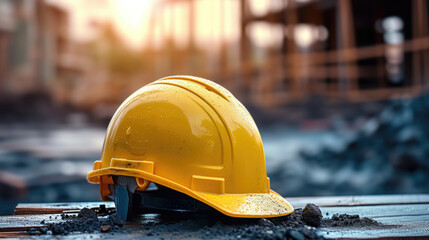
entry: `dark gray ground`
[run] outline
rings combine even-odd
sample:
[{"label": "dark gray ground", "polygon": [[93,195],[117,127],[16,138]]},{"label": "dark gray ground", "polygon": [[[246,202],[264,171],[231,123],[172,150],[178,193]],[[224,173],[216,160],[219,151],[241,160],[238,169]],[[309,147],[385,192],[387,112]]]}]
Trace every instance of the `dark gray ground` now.
[{"label": "dark gray ground", "polygon": [[[169,213],[159,214],[147,214],[131,220],[124,224],[115,212],[101,207],[98,213],[87,208],[83,208],[76,217],[76,214],[69,215],[65,214],[61,215],[64,221],[59,223],[48,223],[47,227],[33,228],[28,231],[28,234],[36,236],[45,235],[68,235],[72,236],[77,233],[103,233],[109,236],[108,234],[134,234],[158,239],[187,238],[191,238],[202,239],[206,238],[213,239],[325,239],[317,233],[317,227],[340,227],[351,228],[355,227],[374,228],[381,228],[385,227],[376,221],[368,218],[361,218],[357,215],[340,214],[335,214],[330,218],[323,218],[320,210],[315,204],[307,204],[304,209],[296,209],[291,215],[283,217],[267,219],[241,219],[231,218],[215,213],[209,215],[187,214],[173,214]],[[44,219],[41,224],[46,224]]]}]

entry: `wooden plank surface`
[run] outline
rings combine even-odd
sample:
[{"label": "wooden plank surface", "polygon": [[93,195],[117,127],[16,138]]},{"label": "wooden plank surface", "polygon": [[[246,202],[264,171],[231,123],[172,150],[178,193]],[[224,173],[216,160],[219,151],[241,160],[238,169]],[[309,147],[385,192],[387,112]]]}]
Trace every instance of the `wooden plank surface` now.
[{"label": "wooden plank surface", "polygon": [[113,208],[115,207],[113,202],[71,202],[67,203],[42,203],[44,204],[36,203],[18,204],[14,211],[14,215],[42,214],[52,214],[59,213],[70,212],[74,210],[78,211],[84,207],[91,208],[97,208],[101,205],[105,205],[107,209],[108,208]]},{"label": "wooden plank surface", "polygon": [[[314,203],[320,206],[322,212],[325,217],[330,217],[335,213],[359,214],[362,217],[371,217],[385,225],[381,228],[350,228],[340,227],[320,228],[319,231],[325,238],[365,239],[384,238],[388,239],[393,237],[399,239],[403,238],[412,239],[429,238],[429,194],[424,194],[420,195],[396,195],[323,197],[287,198],[295,208],[304,207],[306,203]],[[108,208],[114,207],[113,202],[90,202],[88,203],[59,203],[37,204],[20,204],[16,207],[14,216],[0,216],[0,237],[17,236],[21,236],[30,228],[36,226],[45,226],[40,222],[45,219],[45,224],[63,221],[60,214],[64,212],[70,213],[75,212],[84,207],[96,208],[103,204]],[[142,220],[135,222],[127,222],[125,229],[141,229],[145,222],[145,216]],[[117,234],[111,238],[119,238],[128,236],[128,234],[134,234],[136,238],[144,235],[131,231],[125,235]],[[89,234],[94,237],[106,237],[105,235]],[[49,236],[43,236],[43,238],[49,238]],[[79,235],[72,235],[75,237]]]},{"label": "wooden plank surface", "polygon": [[[414,195],[382,195],[360,196],[341,196],[319,197],[305,197],[285,198],[296,208],[302,208],[308,203],[313,203],[321,207],[332,206],[362,206],[385,205],[417,204],[429,204],[429,194],[418,194]],[[114,208],[114,202],[70,202],[68,203],[19,203],[15,209],[14,215],[31,214],[56,213],[61,213],[68,210],[77,210],[86,207],[90,208],[97,207],[102,204],[106,205],[107,208]]]},{"label": "wooden plank surface", "polygon": [[429,204],[401,204],[399,205],[360,206],[346,207],[321,207],[322,214],[331,217],[333,213],[337,213],[358,214],[362,217],[369,217],[384,224],[385,228],[382,229],[374,228],[323,228],[319,231],[327,238],[350,238],[354,239],[379,238],[381,237],[388,238],[416,237],[429,238]]},{"label": "wooden plank surface", "polygon": [[383,205],[389,205],[412,204],[429,204],[429,194],[417,194],[413,195],[381,195],[359,196],[340,196],[318,197],[313,197],[285,198],[295,207],[304,207],[308,203],[313,203],[319,206],[360,206]]}]

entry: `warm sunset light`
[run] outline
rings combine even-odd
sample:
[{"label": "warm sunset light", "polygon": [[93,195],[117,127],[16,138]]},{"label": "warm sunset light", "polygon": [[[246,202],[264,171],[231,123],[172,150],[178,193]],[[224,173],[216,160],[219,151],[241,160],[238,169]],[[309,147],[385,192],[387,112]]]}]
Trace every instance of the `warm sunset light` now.
[{"label": "warm sunset light", "polygon": [[[91,1],[77,0],[73,1],[67,0],[46,0],[70,11],[72,24],[70,29],[74,38],[85,41],[93,37],[97,33],[91,26],[91,22],[111,22],[120,36],[126,44],[135,49],[147,47],[150,42],[157,48],[161,47],[168,38],[174,40],[175,45],[182,48],[188,46],[190,37],[193,36],[196,46],[203,48],[208,44],[212,46],[211,50],[216,51],[220,45],[222,41],[231,42],[237,41],[239,37],[239,26],[240,6],[238,1],[216,1],[204,0],[191,2],[181,1],[167,3],[160,0],[147,0],[143,1],[127,0],[111,0]],[[265,43],[268,36],[258,36],[256,41]],[[262,9],[267,7],[263,4],[255,4],[251,9]],[[191,7],[195,12],[192,19],[190,12]],[[191,28],[194,30],[193,34],[189,33]]]},{"label": "warm sunset light", "polygon": [[156,4],[154,0],[145,0],[141,1],[129,0],[109,0],[112,10],[114,23],[115,25],[123,36],[124,40],[132,46],[135,47],[140,47],[142,43],[146,42],[149,32],[150,16],[157,13],[154,12],[154,5]]}]

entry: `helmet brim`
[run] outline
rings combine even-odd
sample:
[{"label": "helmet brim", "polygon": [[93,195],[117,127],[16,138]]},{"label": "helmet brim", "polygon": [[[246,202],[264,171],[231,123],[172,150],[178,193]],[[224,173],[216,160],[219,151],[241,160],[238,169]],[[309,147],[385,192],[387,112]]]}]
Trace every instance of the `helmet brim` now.
[{"label": "helmet brim", "polygon": [[200,198],[199,200],[213,207],[227,216],[245,218],[266,218],[283,216],[291,214],[293,211],[293,206],[281,196],[272,190],[268,193],[235,194],[215,194],[195,192]]},{"label": "helmet brim", "polygon": [[284,216],[292,213],[294,209],[290,203],[281,196],[272,190],[268,193],[256,193],[234,194],[216,194],[200,192],[190,189],[164,178],[148,173],[136,170],[128,169],[124,171],[124,169],[110,167],[93,171],[88,174],[87,179],[90,183],[99,183],[99,177],[109,175],[128,176],[142,178],[146,179],[177,191],[181,192],[202,202],[212,207],[222,213],[230,217],[247,218],[267,218]]}]

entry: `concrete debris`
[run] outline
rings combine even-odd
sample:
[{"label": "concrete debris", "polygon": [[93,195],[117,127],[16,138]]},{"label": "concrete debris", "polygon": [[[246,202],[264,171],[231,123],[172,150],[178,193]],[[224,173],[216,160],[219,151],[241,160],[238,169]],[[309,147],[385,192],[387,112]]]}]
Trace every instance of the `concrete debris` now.
[{"label": "concrete debris", "polygon": [[321,225],[322,218],[322,214],[319,208],[314,204],[307,204],[303,210],[302,215],[303,219],[305,223],[311,226],[318,227]]}]

